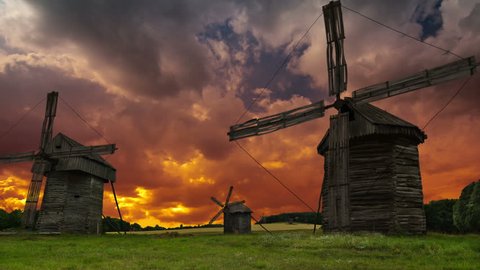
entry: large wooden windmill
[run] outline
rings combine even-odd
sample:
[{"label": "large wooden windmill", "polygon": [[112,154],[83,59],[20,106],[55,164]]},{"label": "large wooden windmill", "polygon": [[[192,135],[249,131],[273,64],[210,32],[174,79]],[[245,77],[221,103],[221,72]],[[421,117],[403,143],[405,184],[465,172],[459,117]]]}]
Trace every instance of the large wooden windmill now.
[{"label": "large wooden windmill", "polygon": [[[110,181],[115,181],[115,168],[98,155],[113,154],[116,149],[115,144],[92,146],[84,146],[61,133],[52,138],[54,119],[56,115],[58,92],[52,92],[47,94],[45,117],[43,123],[39,151],[6,155],[0,156],[0,163],[11,163],[29,161],[33,161],[32,172],[32,177],[27,194],[23,217],[23,227],[33,229],[35,228],[42,232],[100,233],[101,225],[103,190],[103,183]],[[41,208],[36,223],[37,206],[44,177],[47,177]]]},{"label": "large wooden windmill", "polygon": [[221,207],[221,208],[214,217],[210,220],[209,225],[216,221],[223,213],[224,221],[224,233],[239,233],[237,234],[250,233],[251,231],[251,215],[252,211],[244,204],[245,200],[233,202],[230,202],[230,198],[233,190],[233,186],[230,186],[227,196],[223,204],[212,195],[211,199],[214,203]]},{"label": "large wooden windmill", "polygon": [[361,231],[400,232],[420,234],[425,232],[425,218],[423,208],[423,193],[418,158],[418,144],[424,142],[426,135],[417,127],[368,103],[383,99],[473,74],[476,66],[475,58],[471,57],[420,72],[402,79],[380,83],[354,91],[351,97],[340,98],[341,93],[347,89],[347,67],[343,49],[344,31],[340,1],[333,1],[323,7],[327,41],[327,57],[329,89],[329,95],[336,97],[335,103],[325,106],[323,100],[312,104],[266,117],[254,119],[231,126],[228,134],[231,141],[252,136],[262,135],[324,116],[326,109],[335,108],[339,113],[330,117],[330,127],[318,146],[318,153],[324,156],[324,179],[322,187],[324,231]]}]

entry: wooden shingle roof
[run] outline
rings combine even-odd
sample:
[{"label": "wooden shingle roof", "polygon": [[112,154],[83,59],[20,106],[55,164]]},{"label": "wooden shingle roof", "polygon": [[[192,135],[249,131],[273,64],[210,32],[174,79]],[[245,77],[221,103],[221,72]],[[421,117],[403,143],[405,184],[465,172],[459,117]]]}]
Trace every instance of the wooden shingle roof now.
[{"label": "wooden shingle roof", "polygon": [[[94,154],[84,156],[63,158],[58,159],[58,163],[54,166],[56,171],[81,171],[98,177],[106,181],[110,181],[114,182],[116,179],[116,169],[108,162],[100,156],[95,154]],[[55,151],[67,150],[75,146],[84,146],[62,133],[58,133],[51,141],[47,147],[51,148]]]},{"label": "wooden shingle roof", "polygon": [[[427,137],[425,133],[416,126],[396,116],[368,103],[360,104],[355,104],[351,98],[345,98],[345,102],[341,110],[343,112],[348,112],[352,115],[349,127],[349,133],[350,139],[358,137],[373,135],[401,135],[414,138],[419,143],[423,143]],[[317,146],[317,152],[322,155],[328,148],[329,129]]]},{"label": "wooden shingle roof", "polygon": [[236,213],[252,213],[252,210],[242,203],[240,204],[235,204],[225,209],[231,214]]}]

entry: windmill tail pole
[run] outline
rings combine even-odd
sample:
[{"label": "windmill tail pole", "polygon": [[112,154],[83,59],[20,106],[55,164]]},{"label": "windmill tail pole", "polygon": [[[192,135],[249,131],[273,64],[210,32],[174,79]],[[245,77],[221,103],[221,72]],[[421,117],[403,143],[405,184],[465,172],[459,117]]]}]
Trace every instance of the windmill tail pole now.
[{"label": "windmill tail pole", "polygon": [[120,229],[119,227],[118,227],[106,217],[104,217],[106,216],[102,214],[102,216],[106,221],[107,222],[108,222],[111,227],[116,229],[118,234],[121,234]]},{"label": "windmill tail pole", "polygon": [[251,218],[259,225],[267,232],[272,235],[272,232],[270,231],[265,227],[252,215],[251,214]]},{"label": "windmill tail pole", "polygon": [[[123,220],[121,212],[119,206],[115,190],[114,185],[112,181],[110,181],[112,189],[112,190],[114,197],[116,205],[118,211],[119,217],[121,221],[120,225],[120,229],[122,228]],[[126,230],[124,230],[124,234],[126,234]]]},{"label": "windmill tail pole", "polygon": [[322,203],[322,196],[323,186],[323,182],[322,185],[319,196],[318,205],[316,214],[314,222],[313,234],[315,235],[316,234],[317,220],[319,219],[320,211]]}]

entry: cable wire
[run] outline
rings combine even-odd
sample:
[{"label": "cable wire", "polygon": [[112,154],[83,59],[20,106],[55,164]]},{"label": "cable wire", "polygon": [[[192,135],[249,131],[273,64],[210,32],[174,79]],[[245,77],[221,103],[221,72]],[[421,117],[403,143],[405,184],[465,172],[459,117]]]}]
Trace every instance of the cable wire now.
[{"label": "cable wire", "polygon": [[68,108],[73,111],[74,114],[80,119],[91,129],[102,138],[109,144],[111,144],[108,139],[106,139],[104,135],[95,128],[88,123],[71,105],[65,100],[60,96],[59,95],[60,100],[65,103]]},{"label": "cable wire", "polygon": [[445,110],[448,106],[458,95],[465,87],[471,79],[473,77],[471,76],[469,77],[468,77],[458,89],[447,102],[444,106],[440,108],[440,110],[435,113],[426,123],[423,127],[422,129],[425,129],[439,114]]},{"label": "cable wire", "polygon": [[399,30],[389,26],[381,22],[361,13],[348,7],[344,5],[342,5],[343,8],[347,10],[357,14],[364,18],[365,18],[373,22],[390,30],[400,34],[409,38],[427,45],[442,51],[446,54],[450,54],[460,59],[464,59],[463,57],[446,49],[440,47],[431,43],[426,42],[413,36],[403,32]]},{"label": "cable wire", "polygon": [[264,166],[243,147],[236,141],[235,140],[236,145],[242,150],[255,162],[268,174],[274,179],[283,187],[288,191],[304,205],[313,212],[315,212],[315,210],[311,207],[302,199],[292,190],[287,186],[276,176],[269,170]]},{"label": "cable wire", "polygon": [[12,131],[20,122],[24,120],[27,115],[28,115],[40,105],[46,98],[42,98],[40,101],[26,112],[13,124],[3,133],[0,135],[0,139],[1,139]]},{"label": "cable wire", "polygon": [[273,81],[278,74],[281,70],[288,62],[292,56],[294,51],[295,51],[300,43],[306,36],[309,32],[313,26],[323,14],[322,12],[320,15],[316,17],[316,18],[306,31],[300,38],[296,43],[294,47],[291,49],[289,53],[275,71],[260,92],[245,109],[244,111],[239,117],[235,123],[236,124],[238,124],[243,117],[257,101],[263,94],[265,91]]}]

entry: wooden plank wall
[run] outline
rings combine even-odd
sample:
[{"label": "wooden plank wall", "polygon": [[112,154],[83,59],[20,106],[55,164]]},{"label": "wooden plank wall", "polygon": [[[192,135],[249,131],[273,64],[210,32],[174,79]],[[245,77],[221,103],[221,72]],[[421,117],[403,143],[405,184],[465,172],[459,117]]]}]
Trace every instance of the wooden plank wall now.
[{"label": "wooden plank wall", "polygon": [[63,172],[52,172],[48,174],[46,182],[44,193],[40,210],[39,216],[36,227],[39,232],[60,232],[64,217],[63,215],[65,203],[66,183],[67,173]]},{"label": "wooden plank wall", "polygon": [[395,214],[395,230],[401,233],[418,234],[424,234],[426,231],[426,226],[425,215],[423,207],[423,195],[422,186],[419,163],[418,148],[414,145],[407,145],[403,144],[397,144],[393,147],[394,165],[395,199],[395,206],[394,210]]},{"label": "wooden plank wall", "polygon": [[232,224],[231,222],[232,228],[232,232],[241,234],[246,233],[250,233],[251,231],[251,218],[250,213],[233,213],[232,215],[231,213]]},{"label": "wooden plank wall", "polygon": [[350,148],[350,194],[352,231],[366,231],[389,232],[392,228],[394,201],[394,184],[392,180],[393,167],[392,154],[392,144],[375,137],[368,138],[359,138],[351,141]]},{"label": "wooden plank wall", "polygon": [[71,173],[69,176],[68,184],[66,192],[66,203],[65,207],[63,231],[73,233],[87,233],[94,234],[101,229],[101,218],[103,202],[103,180],[87,174],[78,172],[80,173]]},{"label": "wooden plank wall", "polygon": [[103,180],[87,174],[79,172],[53,172],[48,176],[37,227],[40,232],[82,233],[96,234],[101,233],[101,219],[103,204]]},{"label": "wooden plank wall", "polygon": [[349,166],[348,162],[349,156],[349,112],[331,116],[330,123],[329,149],[327,155],[328,160],[327,175],[328,179],[326,208],[324,207],[327,222],[324,229],[328,231],[347,230],[350,224],[350,208],[348,174],[349,176]]}]

